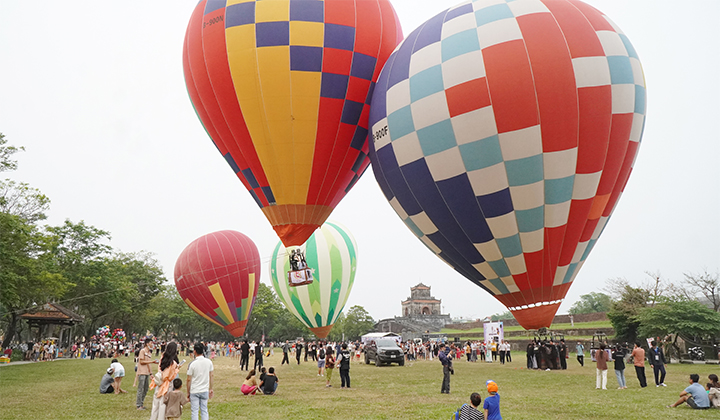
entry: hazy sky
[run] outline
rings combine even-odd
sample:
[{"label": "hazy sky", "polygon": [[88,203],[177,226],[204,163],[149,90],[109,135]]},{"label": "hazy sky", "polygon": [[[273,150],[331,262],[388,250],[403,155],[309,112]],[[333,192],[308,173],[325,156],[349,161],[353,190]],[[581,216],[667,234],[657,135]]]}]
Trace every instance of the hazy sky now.
[{"label": "hazy sky", "polygon": [[[184,32],[196,0],[96,1],[0,1],[0,130],[12,144],[27,148],[19,157],[20,170],[5,175],[35,186],[53,200],[47,223],[60,224],[66,219],[85,222],[112,233],[111,246],[126,252],[145,250],[155,253],[170,281],[177,256],[188,243],[206,233],[226,229],[242,231],[256,242],[263,259],[262,280],[269,285],[268,260],[278,239],[258,207],[211,142],[194,113],[185,88],[181,59]],[[634,45],[644,66],[648,96],[646,128],[633,174],[611,220],[569,292],[559,312],[566,312],[579,295],[601,290],[607,278],[624,277],[633,282],[644,281],[646,271],[660,272],[666,279],[681,280],[683,272],[717,271],[720,264],[720,178],[718,174],[720,143],[716,122],[720,119],[720,37],[718,33],[719,1],[587,0],[617,23]],[[330,216],[347,226],[357,239],[359,255],[356,283],[346,306],[363,305],[375,319],[400,315],[400,302],[419,281],[432,287],[433,296],[442,299],[445,314],[475,318],[506,310],[494,298],[459,275],[422,245],[394,213],[369,170]],[[406,35],[435,14],[459,2],[452,0],[393,0]]]}]

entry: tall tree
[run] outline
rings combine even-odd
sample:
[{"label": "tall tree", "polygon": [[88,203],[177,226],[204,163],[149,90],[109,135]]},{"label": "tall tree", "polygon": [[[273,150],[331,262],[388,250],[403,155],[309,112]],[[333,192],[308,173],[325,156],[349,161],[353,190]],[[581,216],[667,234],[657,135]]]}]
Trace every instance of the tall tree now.
[{"label": "tall tree", "polygon": [[611,297],[604,293],[592,292],[588,294],[581,295],[579,300],[573,304],[569,311],[570,314],[579,314],[601,312],[606,312],[610,309],[612,301]]},{"label": "tall tree", "polygon": [[14,338],[17,328],[20,314],[25,310],[59,297],[72,285],[63,276],[51,257],[49,250],[51,246],[51,238],[39,231],[37,227],[20,217],[6,213],[0,213],[0,302],[6,311],[2,317],[7,326],[2,346],[6,347]]},{"label": "tall tree", "polygon": [[0,132],[0,172],[15,170],[17,167],[17,162],[12,159],[12,155],[20,151],[25,149],[21,147],[16,147],[7,145],[7,140],[4,135]]},{"label": "tall tree", "polygon": [[703,272],[698,274],[694,273],[685,273],[684,275],[687,286],[689,298],[700,297],[704,299],[708,304],[716,312],[720,311],[720,273],[710,273],[706,270]]},{"label": "tall tree", "polygon": [[649,306],[650,294],[648,290],[626,285],[618,300],[612,303],[611,307],[607,314],[608,318],[615,329],[616,337],[632,342],[637,340],[640,323],[638,316],[641,310]]},{"label": "tall tree", "polygon": [[36,189],[31,187],[25,183],[20,183],[10,180],[0,180],[0,212],[12,214],[20,217],[31,223],[35,223],[46,218],[45,212],[49,209],[50,202],[49,198]]},{"label": "tall tree", "polygon": [[362,306],[356,305],[350,308],[347,312],[343,324],[343,330],[346,340],[355,340],[360,338],[360,337],[373,329],[375,322],[368,312],[362,307]]}]

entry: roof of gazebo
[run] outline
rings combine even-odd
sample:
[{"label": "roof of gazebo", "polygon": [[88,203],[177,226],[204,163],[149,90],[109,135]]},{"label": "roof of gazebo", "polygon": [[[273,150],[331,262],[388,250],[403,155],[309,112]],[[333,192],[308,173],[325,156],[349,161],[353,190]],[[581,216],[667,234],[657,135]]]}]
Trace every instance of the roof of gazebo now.
[{"label": "roof of gazebo", "polygon": [[83,321],[84,317],[56,303],[47,303],[37,308],[26,311],[20,315],[20,318],[33,323],[52,324],[75,324]]}]

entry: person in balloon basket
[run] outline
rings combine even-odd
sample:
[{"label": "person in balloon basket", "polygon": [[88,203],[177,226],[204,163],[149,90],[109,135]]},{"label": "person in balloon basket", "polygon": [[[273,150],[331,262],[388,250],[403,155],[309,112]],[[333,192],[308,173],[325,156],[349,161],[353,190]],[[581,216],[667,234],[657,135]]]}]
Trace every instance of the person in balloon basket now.
[{"label": "person in balloon basket", "polygon": [[350,368],[351,354],[346,343],[342,343],[341,350],[338,354],[336,360],[336,365],[339,365],[339,368],[341,380],[341,388],[350,388],[350,377],[349,372]]},{"label": "person in balloon basket", "polygon": [[441,387],[441,393],[448,394],[450,393],[450,375],[454,372],[452,364],[452,357],[451,353],[450,348],[443,343],[440,343],[438,358],[442,364],[443,370],[443,379]]},{"label": "person in balloon basket", "polygon": [[500,411],[500,397],[498,393],[498,387],[497,383],[489,379],[486,383],[489,396],[485,398],[485,401],[483,405],[483,409],[484,415],[485,420],[503,420]]},{"label": "person in balloon basket", "polygon": [[195,358],[188,368],[187,375],[187,396],[191,404],[191,416],[192,420],[198,420],[198,412],[200,412],[203,420],[209,420],[207,404],[209,399],[213,397],[213,362],[203,356],[204,348],[203,343],[196,343],[194,346],[194,354]]}]

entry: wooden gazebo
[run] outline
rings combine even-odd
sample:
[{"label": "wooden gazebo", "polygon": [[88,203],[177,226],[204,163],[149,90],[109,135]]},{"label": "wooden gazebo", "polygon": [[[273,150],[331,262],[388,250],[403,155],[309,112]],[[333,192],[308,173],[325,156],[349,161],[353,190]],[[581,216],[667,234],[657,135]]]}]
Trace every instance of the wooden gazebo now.
[{"label": "wooden gazebo", "polygon": [[62,343],[64,330],[84,321],[84,317],[56,303],[47,303],[39,307],[25,312],[20,315],[20,318],[27,321],[30,328],[38,328],[38,334],[37,339],[42,339],[43,329],[56,325],[60,326],[59,343]]}]

